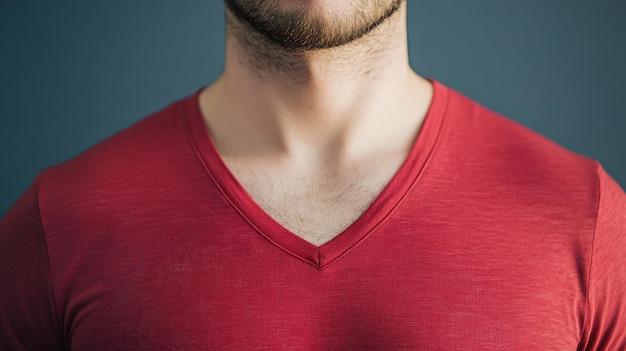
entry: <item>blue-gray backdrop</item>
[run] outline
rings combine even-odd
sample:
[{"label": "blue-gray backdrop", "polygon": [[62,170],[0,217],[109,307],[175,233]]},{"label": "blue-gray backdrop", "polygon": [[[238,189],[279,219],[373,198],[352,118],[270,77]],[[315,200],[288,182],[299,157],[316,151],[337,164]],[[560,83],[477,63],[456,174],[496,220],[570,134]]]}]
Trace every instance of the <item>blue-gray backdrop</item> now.
[{"label": "blue-gray backdrop", "polygon": [[[214,80],[223,68],[224,21],[222,0],[114,0],[100,1],[0,0],[0,216],[4,213],[31,182],[39,170],[67,159],[152,112]],[[410,57],[413,67],[422,75],[435,78],[489,107],[522,123],[572,150],[599,160],[613,177],[624,187],[626,183],[626,136],[626,20],[626,0],[550,0],[501,1],[489,0],[409,0]]]}]

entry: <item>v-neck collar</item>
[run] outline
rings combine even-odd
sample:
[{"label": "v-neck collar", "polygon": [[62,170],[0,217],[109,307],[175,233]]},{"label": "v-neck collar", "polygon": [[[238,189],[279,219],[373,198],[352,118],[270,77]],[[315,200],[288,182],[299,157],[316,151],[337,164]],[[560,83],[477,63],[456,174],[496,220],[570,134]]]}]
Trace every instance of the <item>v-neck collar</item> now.
[{"label": "v-neck collar", "polygon": [[392,178],[382,191],[359,218],[334,238],[320,246],[316,246],[295,234],[276,221],[255,202],[228,168],[211,140],[209,130],[200,110],[198,98],[200,93],[204,88],[200,89],[186,99],[185,104],[188,134],[197,156],[209,176],[225,197],[240,214],[257,232],[282,250],[320,269],[324,268],[344,255],[372,233],[395,209],[417,181],[433,152],[442,131],[449,93],[447,87],[433,79],[428,79],[433,85],[433,96],[419,132],[406,159]]}]

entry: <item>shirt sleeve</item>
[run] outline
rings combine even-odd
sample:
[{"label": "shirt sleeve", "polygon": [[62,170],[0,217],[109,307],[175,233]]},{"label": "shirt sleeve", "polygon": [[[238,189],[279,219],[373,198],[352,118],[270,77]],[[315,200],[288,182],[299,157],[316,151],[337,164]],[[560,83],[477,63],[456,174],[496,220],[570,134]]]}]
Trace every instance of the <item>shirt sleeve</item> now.
[{"label": "shirt sleeve", "polygon": [[580,350],[607,351],[626,350],[626,195],[617,183],[602,168],[598,166],[599,188],[599,202],[593,243],[589,282],[588,287],[588,307]]},{"label": "shirt sleeve", "polygon": [[45,237],[41,222],[38,202],[39,182],[39,175],[13,205],[0,221],[0,350],[64,350],[61,325],[56,311],[50,267]]}]

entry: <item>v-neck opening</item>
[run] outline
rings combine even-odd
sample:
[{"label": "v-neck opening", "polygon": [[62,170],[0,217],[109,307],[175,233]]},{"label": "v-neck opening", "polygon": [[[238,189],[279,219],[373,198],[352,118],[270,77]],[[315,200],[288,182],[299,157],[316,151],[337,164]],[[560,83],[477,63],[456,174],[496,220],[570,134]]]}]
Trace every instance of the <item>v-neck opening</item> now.
[{"label": "v-neck opening", "polygon": [[365,211],[355,221],[329,241],[319,246],[314,245],[286,228],[267,213],[249,194],[230,170],[220,155],[210,136],[209,128],[203,117],[198,100],[202,87],[186,99],[185,104],[186,118],[189,138],[195,152],[207,173],[222,194],[247,222],[261,235],[281,249],[299,259],[311,264],[317,268],[322,269],[340,258],[376,230],[392,213],[415,184],[432,155],[443,129],[448,97],[447,87],[433,79],[427,79],[433,84],[433,93],[428,110],[409,152],[402,164],[387,184]]}]

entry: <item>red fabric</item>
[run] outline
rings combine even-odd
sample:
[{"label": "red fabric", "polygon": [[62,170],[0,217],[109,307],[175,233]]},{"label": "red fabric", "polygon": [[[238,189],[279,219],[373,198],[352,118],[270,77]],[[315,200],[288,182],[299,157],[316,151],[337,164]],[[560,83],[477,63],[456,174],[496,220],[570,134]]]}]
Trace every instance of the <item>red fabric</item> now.
[{"label": "red fabric", "polygon": [[318,248],[292,234],[263,212],[251,199],[223,163],[210,140],[198,108],[197,93],[147,117],[70,160],[42,171],[0,223],[0,344],[5,350],[456,350],[626,350],[626,194],[597,162],[566,150],[526,128],[483,107],[435,80],[435,94],[423,127],[405,164],[364,215],[332,241]]}]

